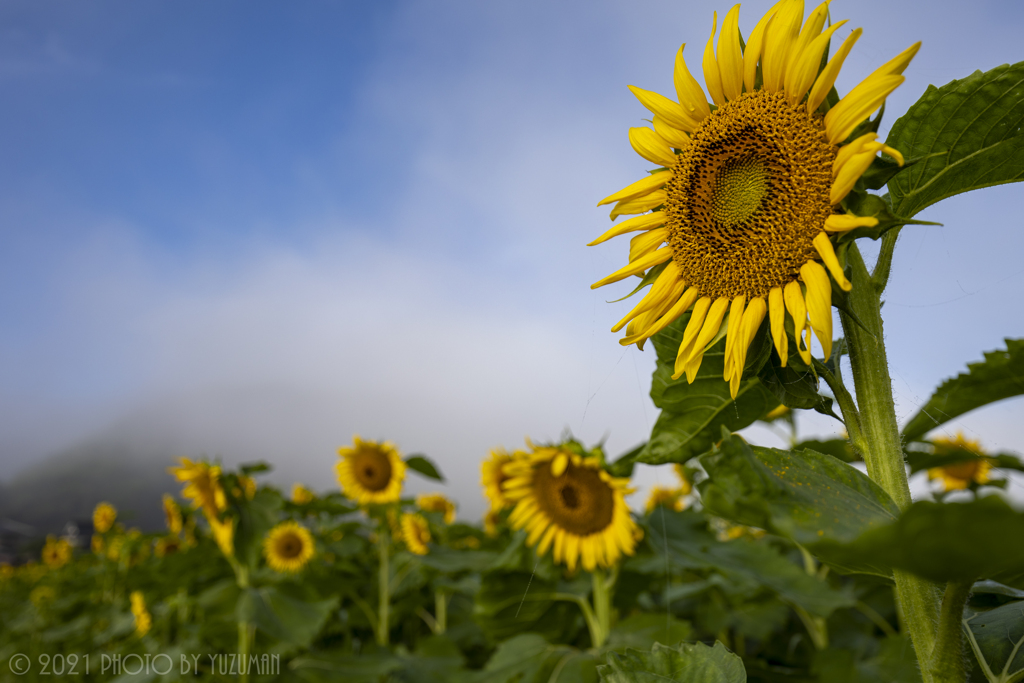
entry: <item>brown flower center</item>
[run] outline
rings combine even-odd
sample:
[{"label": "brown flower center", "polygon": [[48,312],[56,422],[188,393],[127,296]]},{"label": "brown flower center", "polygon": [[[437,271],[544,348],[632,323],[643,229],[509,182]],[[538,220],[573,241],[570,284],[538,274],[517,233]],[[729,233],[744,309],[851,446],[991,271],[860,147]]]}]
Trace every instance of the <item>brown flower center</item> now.
[{"label": "brown flower center", "polygon": [[276,545],[276,550],[279,557],[290,560],[300,556],[303,549],[303,541],[297,534],[291,533],[287,533],[278,538]]},{"label": "brown flower center", "polygon": [[363,448],[355,456],[353,464],[353,474],[363,488],[376,493],[386,488],[391,481],[392,473],[391,463],[387,455],[376,449],[367,449]]},{"label": "brown flower center", "polygon": [[597,471],[590,468],[577,466],[570,462],[564,472],[558,477],[552,476],[550,463],[542,463],[535,470],[533,481],[534,492],[538,504],[556,526],[576,535],[585,536],[605,530],[612,523],[614,496],[611,487],[601,479]]}]

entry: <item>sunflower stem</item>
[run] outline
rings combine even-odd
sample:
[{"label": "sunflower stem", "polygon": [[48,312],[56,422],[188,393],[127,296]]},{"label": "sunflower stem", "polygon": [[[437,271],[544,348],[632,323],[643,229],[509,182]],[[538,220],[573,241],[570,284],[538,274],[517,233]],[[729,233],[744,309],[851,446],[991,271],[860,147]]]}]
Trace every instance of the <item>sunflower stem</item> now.
[{"label": "sunflower stem", "polygon": [[935,647],[928,665],[936,683],[964,683],[966,675],[963,630],[963,611],[972,587],[972,581],[948,582],[943,598]]},{"label": "sunflower stem", "polygon": [[442,589],[435,589],[435,623],[436,627],[434,632],[439,635],[445,633],[447,620],[447,610],[448,596]]},{"label": "sunflower stem", "polygon": [[879,255],[872,273],[871,278],[872,285],[879,296],[883,293],[889,279],[893,254],[897,239],[901,228],[897,227],[890,230],[883,235]]},{"label": "sunflower stem", "polygon": [[[863,328],[841,313],[844,332],[847,339],[865,449],[863,453],[869,476],[883,488],[901,510],[905,510],[912,504],[896,417],[886,353],[881,314],[880,287],[876,287],[855,244],[848,249],[848,261],[852,268],[850,303]],[[920,663],[923,683],[938,683],[927,663],[934,657],[939,609],[937,587],[928,581],[896,569],[894,575],[898,602]]]},{"label": "sunflower stem", "polygon": [[592,644],[594,648],[600,648],[606,640],[610,631],[611,611],[611,587],[615,576],[607,578],[601,569],[596,568],[591,572],[593,591],[593,606],[595,627],[591,629]]},{"label": "sunflower stem", "polygon": [[376,628],[376,641],[378,645],[386,647],[389,643],[390,579],[389,557],[390,545],[390,539],[388,526],[385,520],[380,520],[378,526],[379,582],[379,593],[378,612]]}]

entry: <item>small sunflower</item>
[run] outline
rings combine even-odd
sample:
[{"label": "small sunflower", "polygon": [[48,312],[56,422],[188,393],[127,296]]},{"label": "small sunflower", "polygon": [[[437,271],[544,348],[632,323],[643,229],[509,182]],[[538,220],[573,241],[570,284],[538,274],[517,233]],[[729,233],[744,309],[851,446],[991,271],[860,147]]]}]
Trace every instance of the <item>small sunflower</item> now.
[{"label": "small sunflower", "polygon": [[136,634],[141,637],[145,635],[151,628],[152,624],[152,618],[146,607],[144,596],[141,591],[133,591],[130,595],[131,611],[134,617]]},{"label": "small sunflower", "polygon": [[277,572],[286,573],[295,573],[301,570],[313,556],[315,551],[315,545],[311,533],[304,527],[293,521],[286,521],[276,526],[267,534],[263,544],[263,552],[269,566]]},{"label": "small sunflower", "polygon": [[979,441],[966,439],[962,433],[958,433],[954,439],[938,438],[934,440],[935,454],[940,455],[964,454],[965,460],[947,465],[928,469],[928,480],[941,480],[945,492],[967,489],[971,484],[987,484],[990,480],[989,474],[992,468],[991,459],[984,456]]},{"label": "small sunflower", "polygon": [[422,494],[416,497],[416,505],[422,510],[428,512],[437,512],[443,514],[443,519],[446,524],[450,524],[454,521],[456,513],[456,506],[452,501],[442,494],[438,493],[432,493],[430,494]]},{"label": "small sunflower", "polygon": [[428,553],[431,536],[427,521],[421,514],[411,514],[407,513],[402,515],[400,522],[403,542],[413,554],[424,555]]},{"label": "small sunflower", "polygon": [[783,365],[788,359],[786,313],[793,322],[798,355],[809,365],[811,329],[818,338],[826,358],[832,350],[831,274],[840,288],[850,290],[829,235],[879,223],[876,218],[849,214],[840,204],[880,151],[903,163],[900,153],[878,141],[874,132],[847,139],[905,79],[901,75],[921,45],[917,42],[871,74],[824,114],[826,99],[847,56],[863,30],[854,29],[824,67],[820,68],[832,35],[847,22],[840,21],[824,29],[829,3],[820,4],[802,25],[803,0],[781,0],[757,23],[744,46],[738,28],[739,4],[726,14],[715,51],[716,14],[701,66],[714,109],[687,68],[681,47],[674,62],[677,101],[630,85],[640,102],[653,113],[653,128],[630,128],[629,141],[640,156],[662,167],[598,203],[615,205],[610,216],[635,215],[592,241],[591,246],[633,231],[628,265],[594,284],[594,288],[647,272],[654,280],[649,292],[611,331],[627,330],[622,345],[642,343],[692,308],[675,361],[673,379],[694,380],[706,350],[726,332],[724,378],[736,398],[749,346],[767,313],[771,335]]},{"label": "small sunflower", "polygon": [[103,537],[97,534],[93,534],[91,538],[91,542],[90,546],[93,553],[97,555],[103,555],[105,550],[105,545]]},{"label": "small sunflower", "polygon": [[509,524],[515,529],[528,530],[527,545],[537,545],[537,554],[542,555],[552,546],[555,563],[565,563],[571,572],[582,558],[582,567],[590,572],[598,566],[613,567],[623,555],[632,555],[636,541],[634,536],[636,525],[630,515],[624,499],[625,494],[632,492],[627,479],[613,478],[602,468],[598,457],[583,457],[562,447],[534,447],[533,452],[506,464],[504,470],[508,477],[503,486],[504,494],[516,504],[509,517]]},{"label": "small sunflower", "polygon": [[389,442],[362,441],[357,434],[354,438],[352,447],[341,447],[338,452],[341,459],[336,466],[338,480],[345,495],[361,505],[374,504],[384,504],[397,501],[400,497],[406,466],[394,445]]},{"label": "small sunflower", "polygon": [[168,468],[168,472],[175,476],[178,481],[186,484],[183,490],[183,495],[191,500],[195,506],[200,507],[209,518],[216,518],[220,512],[227,508],[227,503],[225,495],[220,483],[221,470],[219,466],[199,461],[193,462],[187,458],[180,457],[180,466]]},{"label": "small sunflower", "polygon": [[653,486],[650,490],[645,506],[645,514],[649,515],[658,507],[665,507],[672,510],[679,511],[683,510],[687,506],[683,498],[687,494],[680,488],[674,488],[659,486]]},{"label": "small sunflower", "polygon": [[69,542],[64,539],[57,539],[50,534],[47,539],[41,554],[42,560],[48,567],[56,569],[65,565],[71,559],[72,553],[72,548]]},{"label": "small sunflower", "polygon": [[117,512],[114,506],[106,502],[101,502],[95,508],[93,514],[93,522],[95,531],[102,534],[110,530],[116,519]]},{"label": "small sunflower", "polygon": [[497,512],[509,505],[509,501],[502,490],[502,484],[507,478],[503,471],[504,466],[521,453],[508,454],[503,448],[497,448],[490,451],[489,458],[481,462],[481,483],[486,497],[490,502],[491,510]]},{"label": "small sunflower", "polygon": [[295,483],[292,488],[291,495],[291,499],[293,503],[300,505],[308,504],[314,500],[315,496],[308,488],[299,483]]},{"label": "small sunflower", "polygon": [[154,546],[154,553],[156,557],[161,558],[179,552],[181,548],[181,540],[175,535],[162,537],[157,540]]},{"label": "small sunflower", "polygon": [[171,534],[178,535],[182,531],[183,523],[182,513],[180,507],[174,498],[168,494],[164,494],[162,501],[166,524],[168,530]]}]

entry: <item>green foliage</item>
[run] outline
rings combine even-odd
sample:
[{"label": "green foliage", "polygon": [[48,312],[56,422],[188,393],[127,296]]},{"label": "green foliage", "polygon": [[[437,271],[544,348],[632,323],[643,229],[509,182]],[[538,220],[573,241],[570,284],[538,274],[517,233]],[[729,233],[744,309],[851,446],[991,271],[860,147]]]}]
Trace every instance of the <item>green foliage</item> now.
[{"label": "green foliage", "polygon": [[730,652],[720,643],[716,642],[713,648],[703,644],[681,644],[673,648],[656,643],[650,651],[630,650],[623,654],[609,654],[607,665],[598,667],[601,683],[744,683],[747,679],[742,660]]},{"label": "green foliage", "polygon": [[903,430],[903,440],[908,441],[920,440],[929,431],[966,412],[1003,399],[1024,394],[1024,339],[1006,339],[1006,350],[998,350],[984,353],[984,361],[968,364],[968,371],[943,382],[925,404],[907,423]]},{"label": "green foliage", "polygon": [[444,478],[435,464],[428,457],[421,455],[415,455],[408,457],[405,461],[406,466],[421,475],[434,480],[443,482]]},{"label": "green foliage", "polygon": [[917,160],[888,181],[894,212],[910,217],[946,197],[976,189],[1021,180],[1024,176],[1024,138],[1021,134],[1021,122],[1024,105],[1024,90],[1019,86],[1024,74],[1024,62],[1011,65],[1004,65],[983,73],[978,71],[964,79],[955,80],[939,88],[930,85],[923,96],[893,125],[886,143],[901,152],[907,160]]},{"label": "green foliage", "polygon": [[1024,679],[1024,592],[993,582],[987,581],[975,584],[973,596],[964,610],[963,623],[968,642],[985,677],[992,683],[1010,683]]},{"label": "green foliage", "polygon": [[236,613],[239,619],[255,624],[258,629],[272,638],[301,647],[309,647],[313,639],[319,632],[338,602],[337,596],[328,599],[314,602],[308,602],[291,597],[275,587],[270,586],[259,589],[248,588],[240,595]]}]

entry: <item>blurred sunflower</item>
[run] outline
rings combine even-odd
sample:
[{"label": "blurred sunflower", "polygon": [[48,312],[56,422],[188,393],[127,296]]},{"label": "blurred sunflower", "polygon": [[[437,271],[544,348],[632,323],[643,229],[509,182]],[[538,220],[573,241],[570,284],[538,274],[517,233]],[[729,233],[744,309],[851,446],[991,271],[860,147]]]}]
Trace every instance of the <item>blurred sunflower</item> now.
[{"label": "blurred sunflower", "polygon": [[341,447],[338,452],[341,459],[336,465],[337,477],[343,491],[346,496],[362,505],[373,504],[384,504],[397,501],[400,497],[406,466],[394,445],[389,442],[362,441],[357,434],[354,438],[352,447]]},{"label": "blurred sunflower", "polygon": [[989,474],[992,468],[991,460],[984,455],[979,441],[966,439],[962,433],[958,433],[954,439],[938,438],[933,441],[936,455],[965,455],[965,460],[947,465],[928,469],[928,479],[941,481],[944,491],[965,490],[972,484],[986,484],[991,480]]},{"label": "blurred sunflower", "polygon": [[152,624],[152,618],[146,607],[144,596],[141,591],[133,591],[130,596],[131,611],[134,617],[135,629],[137,635],[141,637],[145,635],[151,628]]},{"label": "blurred sunflower", "polygon": [[95,531],[102,534],[110,530],[116,519],[117,512],[112,504],[105,502],[101,502],[95,508],[93,514],[93,523]]},{"label": "blurred sunflower", "polygon": [[221,470],[219,466],[199,461],[193,462],[187,458],[180,457],[180,466],[168,468],[168,472],[174,476],[176,480],[186,484],[183,490],[183,495],[191,500],[195,506],[200,507],[209,518],[216,518],[219,512],[225,510],[227,506],[226,498],[220,483]]},{"label": "blurred sunflower", "polygon": [[47,539],[41,554],[42,560],[48,567],[56,569],[63,566],[71,559],[72,553],[72,548],[69,542],[64,539],[57,539],[51,535],[46,537]]},{"label": "blurred sunflower", "polygon": [[159,537],[154,546],[154,553],[156,557],[161,558],[180,551],[181,547],[181,540],[176,536]]},{"label": "blurred sunflower", "polygon": [[490,510],[485,513],[483,521],[483,526],[485,534],[489,537],[496,537],[500,531],[501,516],[499,511]]},{"label": "blurred sunflower", "polygon": [[503,471],[503,467],[513,459],[516,455],[511,455],[501,448],[497,448],[490,451],[489,458],[481,462],[481,483],[486,497],[490,502],[491,510],[497,512],[510,504],[502,490],[502,484],[507,478]]},{"label": "blurred sunflower", "polygon": [[207,520],[210,526],[213,537],[218,547],[225,556],[229,558],[234,558],[234,540],[235,522],[234,518],[228,518],[223,521],[221,521],[215,517],[209,517]]},{"label": "blurred sunflower", "polygon": [[594,284],[595,288],[646,272],[654,280],[649,292],[611,331],[627,328],[622,345],[642,343],[692,308],[676,357],[673,379],[694,380],[705,352],[726,331],[724,377],[736,397],[748,348],[767,313],[773,342],[784,366],[788,357],[786,312],[793,323],[799,356],[809,364],[812,328],[828,358],[832,345],[831,274],[839,288],[850,290],[829,235],[879,223],[875,217],[849,214],[840,204],[880,151],[903,163],[900,153],[878,141],[872,131],[847,140],[905,78],[901,75],[920,46],[918,42],[882,66],[829,108],[826,100],[846,57],[863,31],[856,28],[821,69],[832,34],[847,22],[840,21],[824,29],[829,3],[820,4],[803,24],[803,0],[781,0],[758,23],[743,46],[738,27],[739,4],[726,14],[715,51],[716,13],[701,65],[714,110],[687,68],[681,47],[676,57],[674,80],[678,101],[630,85],[640,102],[653,113],[653,128],[630,128],[629,141],[638,155],[662,167],[597,204],[615,204],[610,216],[636,215],[598,237],[591,246],[633,231],[628,265]]},{"label": "blurred sunflower", "polygon": [[443,514],[443,519],[446,524],[450,524],[454,521],[456,513],[456,507],[454,503],[445,496],[439,493],[432,493],[430,494],[422,494],[416,497],[416,505],[422,510],[428,512],[437,512]]},{"label": "blurred sunflower", "polygon": [[427,521],[422,515],[406,513],[402,515],[400,523],[401,525],[402,539],[405,544],[412,553],[420,555],[428,554],[431,537]]},{"label": "blurred sunflower", "polygon": [[628,479],[612,478],[602,467],[598,457],[584,457],[560,447],[534,447],[533,452],[510,462],[503,468],[508,477],[503,486],[504,494],[516,504],[509,517],[509,524],[515,529],[528,530],[527,545],[537,545],[537,555],[543,555],[552,546],[555,563],[564,563],[572,571],[580,559],[584,569],[591,571],[598,566],[613,567],[623,554],[631,555],[635,545],[634,524],[623,496],[631,491]]},{"label": "blurred sunflower", "polygon": [[291,495],[291,501],[296,504],[301,505],[307,504],[313,501],[316,496],[307,488],[299,483],[295,483],[292,488]]},{"label": "blurred sunflower", "polygon": [[235,489],[234,493],[236,497],[243,495],[248,500],[253,499],[257,490],[257,483],[252,477],[245,475],[238,475],[238,482],[242,489]]},{"label": "blurred sunflower", "polygon": [[182,515],[180,507],[174,498],[168,494],[164,494],[162,501],[166,524],[167,528],[172,534],[177,535],[182,531],[183,523]]},{"label": "blurred sunflower", "polygon": [[35,587],[30,593],[29,596],[30,601],[38,608],[43,608],[53,601],[56,597],[56,591],[50,586],[44,586]]},{"label": "blurred sunflower", "polygon": [[685,507],[685,502],[683,499],[685,492],[680,488],[674,488],[659,486],[652,486],[645,504],[645,514],[649,514],[654,511],[657,507],[664,507],[676,511],[682,511]]},{"label": "blurred sunflower", "polygon": [[313,557],[315,550],[314,540],[310,532],[304,527],[293,521],[286,521],[277,525],[267,534],[263,544],[263,552],[269,566],[277,572],[286,573],[294,573],[300,571],[309,561]]},{"label": "blurred sunflower", "polygon": [[90,546],[92,553],[99,555],[103,555],[105,550],[105,546],[104,542],[103,537],[97,534],[93,534],[91,538],[91,542]]}]

